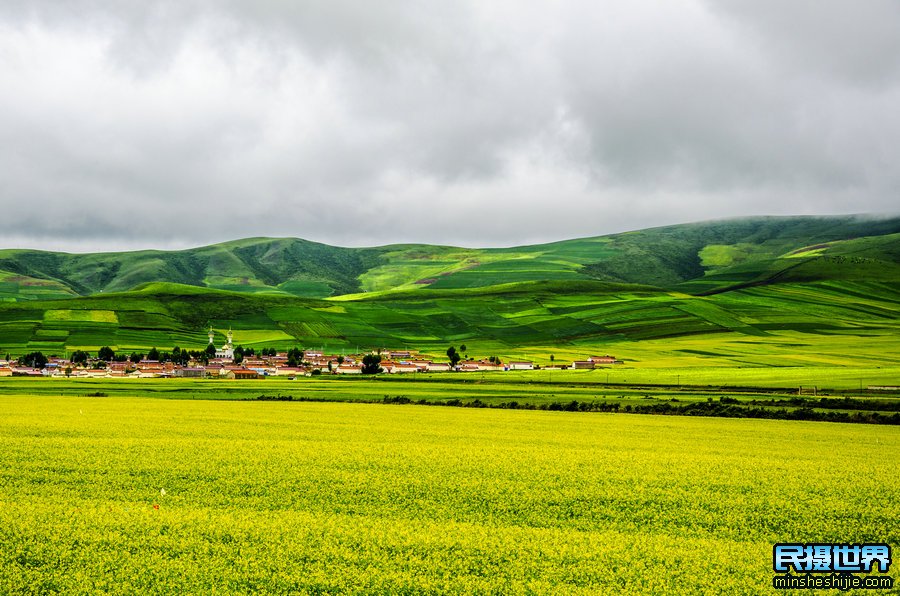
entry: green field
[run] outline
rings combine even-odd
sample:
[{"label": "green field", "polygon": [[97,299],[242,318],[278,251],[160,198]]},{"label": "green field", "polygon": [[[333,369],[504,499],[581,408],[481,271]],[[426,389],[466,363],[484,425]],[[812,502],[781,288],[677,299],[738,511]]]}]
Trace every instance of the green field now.
[{"label": "green field", "polygon": [[777,376],[774,369],[713,369],[701,370],[669,369],[619,371],[620,377],[610,370],[415,374],[368,377],[354,376],[271,377],[254,380],[198,379],[64,379],[0,378],[0,395],[26,395],[86,397],[157,397],[162,399],[347,402],[491,408],[695,416],[839,422],[900,425],[900,395],[895,391],[870,389],[852,374],[867,373],[873,385],[883,386],[898,378],[900,368],[876,369],[812,369],[820,377],[810,377],[811,369],[798,368]]},{"label": "green field", "polygon": [[[900,292],[885,284],[815,283],[753,288],[704,297],[593,282],[544,282],[528,285],[516,284],[491,289],[434,291],[433,299],[420,292],[340,301],[320,301],[281,296],[259,296],[159,285],[136,292],[103,295],[60,301],[36,301],[0,306],[0,353],[19,354],[35,350],[61,355],[76,349],[95,351],[105,344],[122,351],[175,347],[201,349],[207,344],[206,329],[211,324],[220,335],[231,326],[235,331],[235,341],[243,346],[287,348],[296,346],[348,353],[377,348],[413,348],[442,359],[448,345],[467,344],[467,353],[476,359],[496,355],[505,361],[524,359],[548,366],[552,354],[558,364],[610,352],[625,362],[627,368],[795,368],[824,369],[894,367],[900,365]],[[860,372],[864,381],[872,375]]]},{"label": "green field", "polygon": [[898,428],[816,423],[683,418],[355,404],[286,403],[32,396],[0,396],[0,593],[32,593],[345,592],[418,593],[431,592],[760,594],[772,584],[771,544],[781,541],[889,542],[896,549],[900,541],[896,519],[900,498],[896,462],[900,452]]},{"label": "green field", "polygon": [[500,250],[421,245],[397,245],[362,249],[334,247],[296,239],[253,238],[189,250],[77,255],[19,250],[0,251],[0,355],[38,351],[59,355],[76,350],[96,351],[103,345],[126,351],[205,348],[210,325],[220,334],[234,328],[236,343],[247,347],[287,349],[294,346],[346,353],[381,348],[409,348],[440,358],[449,346],[466,344],[472,358],[526,359],[545,364],[610,352],[634,367],[704,369],[708,367],[886,367],[900,365],[900,219],[830,218],[759,218],[690,224]]}]

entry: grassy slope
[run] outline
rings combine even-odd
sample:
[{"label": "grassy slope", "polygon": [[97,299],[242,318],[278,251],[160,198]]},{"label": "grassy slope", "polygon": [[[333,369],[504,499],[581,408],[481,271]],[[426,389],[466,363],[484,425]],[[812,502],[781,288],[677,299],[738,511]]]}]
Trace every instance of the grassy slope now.
[{"label": "grassy slope", "polygon": [[562,361],[610,351],[636,366],[791,366],[888,365],[900,363],[899,335],[900,284],[840,281],[763,286],[703,297],[633,285],[559,281],[521,283],[491,288],[379,294],[365,299],[327,301],[281,296],[263,296],[154,283],[138,291],[54,301],[38,301],[0,305],[0,351],[19,353],[36,349],[57,354],[76,348],[95,350],[104,344],[125,350],[175,346],[198,348],[206,345],[205,327],[210,324],[220,331],[233,326],[238,344],[287,348],[292,345],[354,351],[358,348],[414,347],[439,356],[449,344],[466,344],[470,355],[533,359],[547,364],[551,353]]},{"label": "grassy slope", "polygon": [[[503,249],[476,249],[423,245],[399,245],[361,249],[335,247],[297,239],[253,238],[182,251],[151,251],[76,255],[28,250],[0,250],[0,300],[25,300],[126,291],[147,282],[168,282],[250,293],[282,294],[318,298],[364,292],[461,289],[531,281],[597,279],[608,281],[646,284],[670,288],[691,280],[688,291],[704,292],[765,276],[816,257],[823,249],[796,252],[805,247],[868,236],[900,233],[900,219],[868,220],[842,216],[838,218],[754,218],[663,227],[601,237]],[[826,271],[814,274],[815,279],[829,276],[836,263],[827,264]],[[881,249],[857,243],[862,252]],[[887,256],[897,262],[895,250]]]},{"label": "grassy slope", "polygon": [[[845,217],[841,218],[758,218],[672,226],[609,236],[619,254],[585,267],[586,272],[599,278],[620,281],[635,281],[673,288],[684,281],[703,279],[724,271],[748,269],[759,274],[761,267],[782,255],[807,246],[867,236],[879,236],[900,232],[900,219],[869,220]],[[706,289],[731,284],[730,277],[706,286]]]},{"label": "grassy slope", "polygon": [[[891,364],[900,361],[897,315],[900,307],[900,233],[845,239],[858,233],[887,232],[900,224],[900,220],[865,221],[849,219],[779,218],[676,226],[613,236],[509,249],[481,250],[412,245],[364,249],[341,249],[295,240],[250,239],[190,251],[126,253],[122,255],[59,255],[21,251],[0,251],[0,294],[26,291],[30,300],[0,303],[0,354],[38,350],[53,353],[111,345],[123,349],[205,346],[207,325],[223,330],[233,326],[240,344],[282,347],[296,345],[346,349],[409,346],[440,355],[449,344],[468,344],[470,355],[548,360],[551,353],[563,360],[608,350],[634,361],[670,365],[790,365]],[[149,282],[129,291],[111,292],[145,278],[162,267],[180,283]],[[669,289],[591,279],[584,272],[601,277],[626,277],[673,286]],[[344,294],[327,300],[291,296],[291,291],[320,297],[333,291]],[[703,275],[682,281],[697,272],[683,255],[692,251]],[[73,288],[100,288],[104,292],[73,298]],[[236,292],[202,288],[198,284],[212,284]],[[591,262],[604,254],[603,267]],[[630,254],[631,270],[621,259]]]},{"label": "grassy slope", "polygon": [[[125,253],[71,254],[24,250],[0,250],[0,273],[44,281],[71,293],[87,295],[103,292],[121,292],[149,282],[167,282],[255,293],[261,292],[320,297],[359,291],[361,287],[357,278],[363,272],[380,263],[378,250],[340,248],[297,239],[279,239],[257,238],[236,241],[184,251],[142,251]],[[41,298],[26,284],[19,284],[18,298]],[[5,295],[15,297],[11,287]]]}]

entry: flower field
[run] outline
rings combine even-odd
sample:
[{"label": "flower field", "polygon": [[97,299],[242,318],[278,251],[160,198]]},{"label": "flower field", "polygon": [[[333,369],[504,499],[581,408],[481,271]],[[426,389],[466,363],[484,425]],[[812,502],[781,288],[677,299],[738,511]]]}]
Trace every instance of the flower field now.
[{"label": "flower field", "polygon": [[333,593],[681,593],[759,594],[772,591],[772,545],[776,542],[883,542],[900,548],[900,480],[897,473],[900,432],[896,427],[795,422],[358,404],[65,397],[0,395],[0,593]]}]

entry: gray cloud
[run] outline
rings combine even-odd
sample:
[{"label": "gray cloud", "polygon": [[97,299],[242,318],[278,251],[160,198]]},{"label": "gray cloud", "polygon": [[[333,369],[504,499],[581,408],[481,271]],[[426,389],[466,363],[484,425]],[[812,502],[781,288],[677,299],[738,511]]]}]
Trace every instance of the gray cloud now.
[{"label": "gray cloud", "polygon": [[487,246],[527,243],[732,215],[897,212],[900,147],[900,7],[887,0],[855,5],[839,2],[681,1],[431,3],[388,1],[361,7],[359,3],[262,1],[118,3],[74,0],[67,2],[0,2],[0,244],[82,249],[189,246],[245,236],[288,235],[351,246],[413,241]]}]

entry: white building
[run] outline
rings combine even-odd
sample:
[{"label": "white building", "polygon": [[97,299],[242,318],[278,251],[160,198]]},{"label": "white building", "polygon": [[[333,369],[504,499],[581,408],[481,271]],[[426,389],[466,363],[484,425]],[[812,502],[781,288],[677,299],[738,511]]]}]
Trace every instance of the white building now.
[{"label": "white building", "polygon": [[533,370],[534,366],[532,362],[527,362],[523,361],[515,362],[511,361],[508,366],[509,370]]},{"label": "white building", "polygon": [[[233,341],[233,331],[229,328],[227,335],[227,343],[220,349],[216,349],[216,358],[219,358],[233,360],[234,356]],[[214,345],[214,340],[215,334],[211,327],[208,336],[210,345]]]}]

